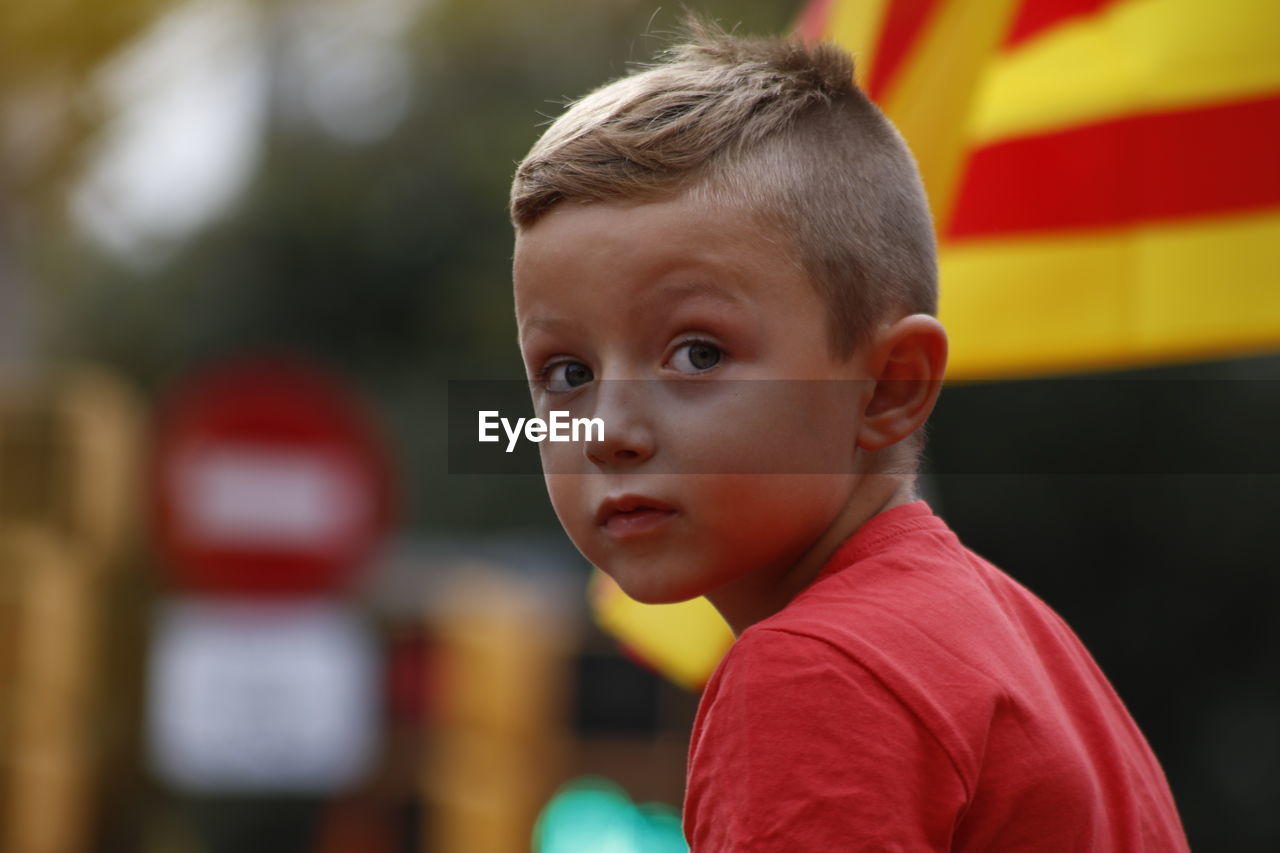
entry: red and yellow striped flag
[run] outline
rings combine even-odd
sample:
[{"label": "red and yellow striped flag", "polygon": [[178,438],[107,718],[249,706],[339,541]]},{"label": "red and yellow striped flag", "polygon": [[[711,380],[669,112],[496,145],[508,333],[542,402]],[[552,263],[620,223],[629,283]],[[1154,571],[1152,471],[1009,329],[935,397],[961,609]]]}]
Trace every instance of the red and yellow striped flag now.
[{"label": "red and yellow striped flag", "polygon": [[[901,129],[920,165],[939,232],[943,322],[952,341],[948,376],[954,379],[1007,378],[1280,350],[1280,1],[1270,0],[811,0],[797,29],[807,41],[834,40],[855,53],[858,81]],[[602,575],[593,593],[597,618],[606,629],[676,682],[695,687],[707,678],[732,637],[706,600],[653,607],[632,602]]]},{"label": "red and yellow striped flag", "polygon": [[943,320],[953,340],[949,376],[960,379],[1076,371],[1280,350],[1280,3],[1270,0],[982,0],[816,0],[805,9],[799,29],[808,40],[833,39],[856,53],[861,84],[903,131],[920,161],[939,228]]}]

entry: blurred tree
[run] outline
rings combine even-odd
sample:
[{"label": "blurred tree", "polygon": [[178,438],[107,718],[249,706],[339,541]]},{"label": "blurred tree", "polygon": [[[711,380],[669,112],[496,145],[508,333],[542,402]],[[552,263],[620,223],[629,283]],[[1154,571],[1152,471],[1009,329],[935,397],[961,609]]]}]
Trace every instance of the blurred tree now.
[{"label": "blurred tree", "polygon": [[40,318],[26,255],[30,252],[31,234],[64,225],[59,204],[83,154],[85,144],[104,117],[96,103],[79,96],[100,62],[128,41],[165,5],[164,0],[120,0],[109,4],[18,0],[0,5],[0,363],[19,364],[30,360],[37,343],[31,324]]},{"label": "blurred tree", "polygon": [[168,4],[168,0],[115,0],[111,4],[21,0],[0,5],[0,106],[3,117],[4,138],[0,156],[0,176],[5,191],[0,199],[25,204],[45,199],[66,188],[87,138],[104,117],[97,104],[80,96],[91,76],[104,60],[134,37]]}]

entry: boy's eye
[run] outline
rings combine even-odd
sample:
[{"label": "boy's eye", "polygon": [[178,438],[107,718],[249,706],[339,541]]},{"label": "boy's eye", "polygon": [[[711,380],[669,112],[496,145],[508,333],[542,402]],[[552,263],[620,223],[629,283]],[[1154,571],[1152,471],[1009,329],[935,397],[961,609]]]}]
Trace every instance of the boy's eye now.
[{"label": "boy's eye", "polygon": [[707,370],[715,366],[720,362],[722,355],[720,348],[713,344],[705,341],[690,341],[680,346],[673,355],[672,360],[673,366],[683,372],[699,372]]},{"label": "boy's eye", "polygon": [[545,371],[547,390],[552,391],[567,391],[591,381],[594,377],[593,373],[588,366],[580,362],[565,361],[550,365]]}]

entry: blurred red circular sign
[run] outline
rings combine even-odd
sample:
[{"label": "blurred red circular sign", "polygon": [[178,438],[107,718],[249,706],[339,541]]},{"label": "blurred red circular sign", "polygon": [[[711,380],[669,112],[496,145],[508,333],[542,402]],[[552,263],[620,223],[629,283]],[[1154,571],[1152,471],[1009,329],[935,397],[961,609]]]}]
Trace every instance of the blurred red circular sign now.
[{"label": "blurred red circular sign", "polygon": [[292,360],[248,359],[220,364],[183,382],[162,409],[153,474],[153,532],[163,560],[184,586],[205,592],[261,594],[306,594],[341,587],[388,531],[390,516],[391,477],[386,452],[354,394],[321,370]]}]

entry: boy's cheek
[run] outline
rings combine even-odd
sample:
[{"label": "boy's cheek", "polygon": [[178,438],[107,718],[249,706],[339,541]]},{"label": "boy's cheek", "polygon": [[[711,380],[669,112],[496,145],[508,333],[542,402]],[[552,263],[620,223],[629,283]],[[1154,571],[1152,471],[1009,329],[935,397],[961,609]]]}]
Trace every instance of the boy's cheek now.
[{"label": "boy's cheek", "polygon": [[568,474],[581,469],[581,461],[585,459],[585,449],[582,443],[565,443],[545,441],[539,445],[539,453],[542,467],[545,477]]},{"label": "boy's cheek", "polygon": [[590,511],[585,507],[589,500],[584,492],[586,488],[585,479],[591,475],[556,473],[548,468],[544,474],[544,479],[551,502],[562,525],[569,531],[570,524],[580,524],[585,514]]},{"label": "boy's cheek", "polygon": [[850,460],[845,452],[853,446],[848,437],[856,433],[857,417],[845,398],[833,392],[844,390],[833,381],[763,381],[731,383],[735,394],[716,401],[717,405],[672,412],[671,422],[663,422],[661,434],[669,437],[664,446],[681,472],[717,475],[765,475],[835,473],[847,472]]},{"label": "boy's cheek", "polygon": [[[585,473],[547,473],[544,477],[552,507],[564,531],[579,549],[590,558],[588,551],[600,547],[603,532],[596,520],[596,515],[601,503],[607,498],[610,478],[593,470]],[[633,480],[628,487],[645,493],[646,482]]]}]

